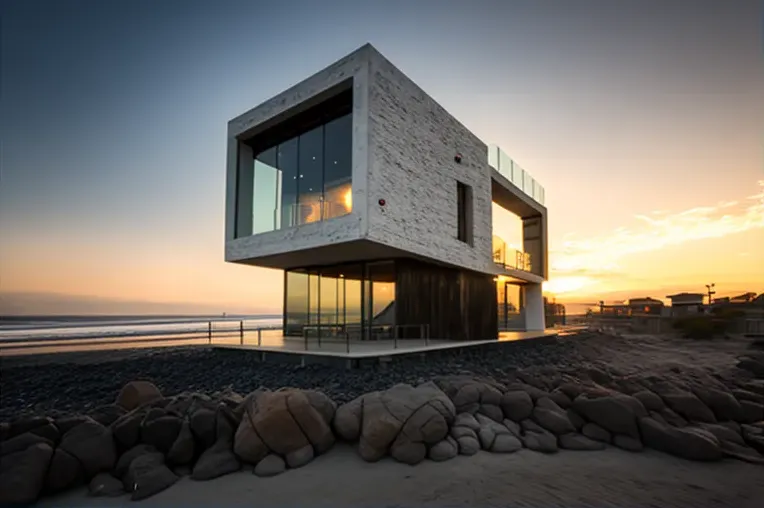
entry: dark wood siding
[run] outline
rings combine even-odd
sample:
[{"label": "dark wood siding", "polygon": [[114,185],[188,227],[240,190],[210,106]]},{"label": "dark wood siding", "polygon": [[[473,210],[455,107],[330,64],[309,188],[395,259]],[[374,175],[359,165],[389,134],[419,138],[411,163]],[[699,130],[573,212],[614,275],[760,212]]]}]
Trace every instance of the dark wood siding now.
[{"label": "dark wood siding", "polygon": [[[481,340],[497,338],[497,320],[496,287],[493,278],[489,275],[410,260],[396,260],[396,322],[401,325],[429,325],[431,338],[462,340]],[[406,329],[401,332],[402,337],[418,337],[419,329]]]}]

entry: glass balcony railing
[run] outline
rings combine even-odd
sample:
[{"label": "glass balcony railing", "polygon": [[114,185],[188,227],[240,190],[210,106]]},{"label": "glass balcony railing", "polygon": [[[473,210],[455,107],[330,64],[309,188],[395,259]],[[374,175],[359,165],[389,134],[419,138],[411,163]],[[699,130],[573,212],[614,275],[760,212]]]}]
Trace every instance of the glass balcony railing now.
[{"label": "glass balcony railing", "polygon": [[[281,228],[297,226],[330,219],[346,215],[351,212],[351,206],[348,199],[341,201],[329,201],[320,199],[312,202],[302,203],[296,203],[282,210],[282,221],[280,225]],[[278,210],[275,210],[273,216],[278,216]]]},{"label": "glass balcony railing", "polygon": [[493,235],[493,261],[504,268],[509,269],[513,269],[532,272],[532,262],[531,255],[522,251],[509,246],[500,237]]},{"label": "glass balcony railing", "polygon": [[490,145],[488,148],[488,164],[495,169],[513,184],[538,203],[544,205],[545,203],[545,190],[532,176],[506,154],[497,145]]}]

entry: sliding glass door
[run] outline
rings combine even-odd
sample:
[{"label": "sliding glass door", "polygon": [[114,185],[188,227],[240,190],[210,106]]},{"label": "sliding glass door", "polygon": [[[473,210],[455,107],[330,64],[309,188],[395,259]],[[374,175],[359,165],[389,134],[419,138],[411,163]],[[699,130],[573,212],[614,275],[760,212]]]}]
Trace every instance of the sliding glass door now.
[{"label": "sliding glass door", "polygon": [[348,334],[352,340],[365,339],[392,338],[395,324],[395,278],[394,261],[367,264],[340,265],[313,269],[298,269],[285,272],[284,320],[284,334],[288,336],[302,336],[305,332],[310,336],[333,337],[344,337]]}]

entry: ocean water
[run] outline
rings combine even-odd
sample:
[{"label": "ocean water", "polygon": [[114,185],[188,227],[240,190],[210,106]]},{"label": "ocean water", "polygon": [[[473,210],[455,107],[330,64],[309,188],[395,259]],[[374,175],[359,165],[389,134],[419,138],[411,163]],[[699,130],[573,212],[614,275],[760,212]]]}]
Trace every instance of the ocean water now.
[{"label": "ocean water", "polygon": [[242,330],[249,335],[259,328],[266,329],[281,328],[282,316],[266,315],[251,315],[219,316],[16,316],[0,317],[0,355],[41,353],[95,349],[197,344],[214,341],[230,342],[242,335]]}]

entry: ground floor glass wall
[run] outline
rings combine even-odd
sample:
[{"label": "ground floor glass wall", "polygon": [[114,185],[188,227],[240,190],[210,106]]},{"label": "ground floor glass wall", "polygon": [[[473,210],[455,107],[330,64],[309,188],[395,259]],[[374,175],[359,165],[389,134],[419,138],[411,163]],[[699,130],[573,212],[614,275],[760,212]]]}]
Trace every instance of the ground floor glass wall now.
[{"label": "ground floor glass wall", "polygon": [[334,337],[361,339],[391,338],[395,324],[395,266],[392,261],[289,270],[285,272],[284,325],[284,334],[289,336]]},{"label": "ground floor glass wall", "polygon": [[502,330],[513,330],[524,329],[525,325],[523,307],[523,289],[522,285],[504,280],[498,279],[497,284],[498,326]]}]

